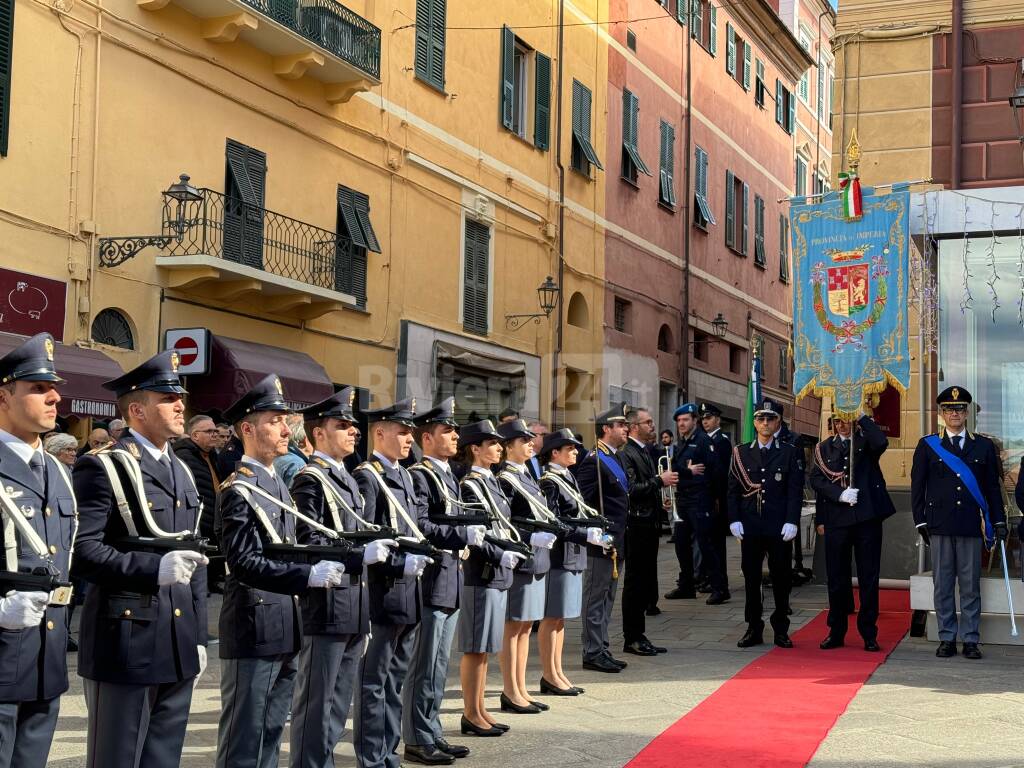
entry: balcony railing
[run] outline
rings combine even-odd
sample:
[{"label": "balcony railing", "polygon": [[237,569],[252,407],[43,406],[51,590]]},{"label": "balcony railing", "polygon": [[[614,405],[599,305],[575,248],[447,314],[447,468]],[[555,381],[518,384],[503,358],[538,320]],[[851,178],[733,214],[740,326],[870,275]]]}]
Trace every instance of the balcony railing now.
[{"label": "balcony railing", "polygon": [[380,65],[381,34],[379,29],[368,21],[334,0],[240,0],[246,5],[284,26],[375,79],[379,81]]},{"label": "balcony railing", "polygon": [[181,203],[165,195],[163,207],[163,234],[170,240],[164,251],[170,256],[211,256],[310,285],[343,293],[350,293],[352,280],[346,260],[338,256],[345,253],[346,240],[340,240],[336,233],[241,201],[212,190],[200,189],[202,200]]}]

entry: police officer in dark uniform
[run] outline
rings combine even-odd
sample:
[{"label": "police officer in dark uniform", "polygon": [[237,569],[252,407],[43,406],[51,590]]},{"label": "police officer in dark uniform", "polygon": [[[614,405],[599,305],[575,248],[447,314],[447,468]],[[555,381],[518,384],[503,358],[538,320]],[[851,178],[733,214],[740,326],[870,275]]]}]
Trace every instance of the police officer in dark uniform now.
[{"label": "police officer in dark uniform", "polygon": [[[427,556],[396,551],[386,562],[370,567],[367,575],[370,598],[371,638],[359,667],[359,684],[356,695],[353,741],[358,768],[399,768],[400,762],[397,750],[401,738],[402,706],[401,694],[412,654],[422,609],[420,576],[432,560]],[[353,473],[363,495],[367,521],[396,529],[401,536],[424,539],[417,523],[419,504],[409,472],[399,464],[408,457],[413,441],[415,399],[408,398],[385,408],[365,412],[373,451],[372,456]]]},{"label": "police officer in dark uniform", "polygon": [[856,620],[866,651],[880,651],[877,641],[878,594],[883,520],[896,512],[888,493],[879,462],[888,445],[886,436],[869,416],[861,416],[857,423],[834,414],[831,421],[836,434],[816,445],[809,481],[818,498],[816,523],[824,528],[824,541],[829,598],[828,635],[819,646],[824,650],[842,647],[848,624],[851,576],[851,557],[856,559],[861,607]]},{"label": "police officer in dark uniform", "polygon": [[85,695],[88,711],[87,766],[177,766],[182,750],[194,682],[206,664],[207,621],[205,556],[191,548],[161,554],[139,546],[139,537],[185,538],[198,532],[203,507],[193,477],[169,446],[169,440],[184,433],[183,389],[177,373],[178,353],[167,350],[120,377],[103,385],[117,396],[118,408],[129,427],[119,440],[81,456],[72,473],[81,521],[74,559],[74,574],[91,583],[81,614],[79,672],[85,679]]},{"label": "police officer in dark uniform", "polygon": [[718,592],[709,584],[711,592],[706,602],[710,605],[721,604],[731,599],[728,583],[727,544],[729,532],[728,503],[727,499],[729,466],[731,460],[732,444],[730,438],[721,428],[721,410],[714,404],[705,402],[700,405],[699,412],[703,431],[711,439],[713,460],[707,472],[708,485],[713,507],[710,531],[710,544],[715,554],[715,560],[718,566]]},{"label": "police officer in dark uniform", "polygon": [[[968,406],[973,402],[970,392],[961,386],[951,386],[942,391],[936,399],[945,426],[938,434],[922,437],[915,450],[911,474],[911,502],[916,527],[925,544],[930,546],[934,584],[934,602],[940,640],[936,655],[944,659],[956,655],[958,633],[963,641],[963,656],[968,659],[981,659],[979,630],[981,611],[980,583],[983,534],[1005,541],[1008,534],[1003,505],[999,458],[992,440],[967,430]],[[955,593],[959,586],[960,619],[958,627]]]},{"label": "police officer in dark uniform", "polygon": [[604,672],[616,672],[627,667],[627,663],[614,658],[611,653],[608,632],[618,584],[617,570],[625,563],[625,533],[629,510],[629,484],[619,452],[629,438],[626,417],[628,406],[619,404],[597,416],[594,423],[597,439],[595,448],[578,467],[576,475],[584,501],[610,521],[605,533],[613,537],[613,547],[589,545],[587,569],[584,579],[582,648],[583,668]]},{"label": "police officer in dark uniform", "polygon": [[[396,542],[383,538],[355,548],[345,560],[346,574],[338,586],[328,589],[311,589],[300,597],[303,634],[292,712],[290,762],[291,768],[334,768],[333,751],[343,735],[352,700],[357,668],[369,631],[369,607],[363,567],[385,561]],[[338,532],[366,531],[373,528],[365,519],[361,492],[342,462],[355,448],[354,388],[348,386],[323,401],[302,410],[306,435],[315,449],[308,464],[292,479],[291,492],[296,508],[307,517]],[[300,518],[296,523],[296,538],[301,545],[329,543],[323,533]]]},{"label": "police officer in dark uniform", "polygon": [[[44,569],[59,581],[67,582],[77,526],[75,503],[70,477],[60,463],[44,451],[39,435],[54,429],[60,395],[55,387],[64,382],[55,371],[53,337],[43,332],[32,337],[0,359],[0,517],[4,523],[5,572]],[[60,697],[68,688],[66,611],[71,598],[70,589],[11,588],[0,574],[0,649],[0,668],[5,672],[0,687],[0,767],[5,768],[43,768],[46,764],[58,715]]]},{"label": "police officer in dark uniform", "polygon": [[[279,377],[273,374],[264,378],[224,412],[243,445],[243,454],[232,475],[222,486],[215,526],[229,566],[219,620],[221,669],[221,711],[218,733],[217,768],[240,766],[277,767],[282,735],[293,697],[301,639],[299,596],[312,589],[340,586],[347,566],[342,563],[324,560],[313,565],[272,559],[265,554],[265,544],[296,544],[296,511],[287,487],[274,468],[273,459],[287,452],[290,433],[285,417],[290,412]],[[351,572],[361,571],[361,560],[357,559]]]},{"label": "police officer in dark uniform", "polygon": [[757,438],[751,443],[734,447],[731,461],[728,496],[731,533],[741,542],[742,567],[745,585],[745,619],[749,627],[737,645],[743,648],[763,643],[763,627],[761,589],[763,563],[767,555],[776,608],[771,617],[775,645],[784,648],[793,647],[788,633],[790,621],[788,614],[792,571],[790,565],[791,542],[797,535],[801,509],[804,474],[802,455],[793,445],[779,442],[774,436],[781,419],[781,406],[766,398],[753,414]]}]

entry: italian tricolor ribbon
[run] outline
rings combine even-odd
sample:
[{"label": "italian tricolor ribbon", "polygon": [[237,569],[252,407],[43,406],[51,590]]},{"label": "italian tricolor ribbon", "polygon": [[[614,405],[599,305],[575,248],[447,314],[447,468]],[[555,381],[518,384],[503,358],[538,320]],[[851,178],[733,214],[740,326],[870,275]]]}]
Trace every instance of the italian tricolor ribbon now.
[{"label": "italian tricolor ribbon", "polygon": [[847,219],[855,219],[863,216],[863,204],[860,180],[856,173],[838,173],[843,216]]}]

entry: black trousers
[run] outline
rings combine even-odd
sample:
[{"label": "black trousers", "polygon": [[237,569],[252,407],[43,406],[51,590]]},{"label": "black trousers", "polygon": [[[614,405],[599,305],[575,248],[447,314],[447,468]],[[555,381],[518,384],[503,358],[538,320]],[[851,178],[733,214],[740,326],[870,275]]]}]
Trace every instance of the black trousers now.
[{"label": "black trousers", "polygon": [[639,521],[635,522],[631,519],[627,524],[625,536],[627,558],[625,568],[622,598],[622,613],[624,641],[628,643],[641,639],[645,634],[645,609],[656,602],[657,580],[657,553],[660,533],[657,525]]},{"label": "black trousers", "polygon": [[882,542],[882,520],[876,519],[842,527],[827,527],[824,536],[829,604],[828,625],[832,636],[840,638],[845,636],[848,626],[848,612],[850,608],[851,582],[851,559],[855,560],[859,585],[860,607],[857,617],[858,631],[864,640],[874,640],[877,636],[877,621],[879,609],[879,577]]},{"label": "black trousers", "polygon": [[673,543],[679,568],[679,572],[676,582],[678,588],[685,592],[695,592],[694,567],[694,561],[692,543],[693,529],[685,510],[680,510],[679,514],[682,519],[673,523]]},{"label": "black trousers", "polygon": [[713,506],[709,517],[699,513],[697,509],[692,509],[688,512],[689,516],[689,521],[699,548],[701,560],[701,575],[709,584],[712,592],[718,593],[728,591],[728,584],[726,575],[725,552],[725,542],[723,538],[720,547],[718,543],[718,536],[716,530],[716,515]]},{"label": "black trousers", "polygon": [[792,550],[790,542],[784,542],[780,536],[763,536],[746,534],[741,541],[741,558],[745,587],[745,619],[750,630],[763,631],[764,623],[762,616],[762,578],[763,564],[766,557],[771,578],[775,607],[770,619],[772,627],[776,633],[788,633],[790,621],[788,614],[792,572],[790,558]]}]

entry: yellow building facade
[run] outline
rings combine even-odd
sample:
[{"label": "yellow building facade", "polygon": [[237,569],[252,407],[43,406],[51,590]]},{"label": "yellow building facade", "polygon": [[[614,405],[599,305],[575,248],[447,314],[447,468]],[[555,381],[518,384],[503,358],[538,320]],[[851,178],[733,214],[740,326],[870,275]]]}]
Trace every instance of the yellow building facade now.
[{"label": "yellow building facade", "polygon": [[[167,329],[208,329],[215,367],[222,354],[239,368],[232,379],[189,377],[199,393],[249,380],[273,361],[300,386],[309,357],[324,370],[322,386],[357,385],[379,404],[413,394],[424,404],[440,394],[454,394],[463,419],[513,406],[528,416],[582,424],[600,376],[603,292],[603,173],[587,160],[588,147],[605,147],[606,50],[591,28],[559,25],[559,2],[540,0],[511,4],[446,3],[440,0],[233,0],[116,0],[49,3],[14,1],[7,156],[0,158],[0,246],[3,267],[67,283],[63,343],[99,349],[126,369],[164,347]],[[550,274],[561,292],[549,318],[539,306],[538,288]],[[586,326],[560,322],[571,300],[591,308]],[[607,18],[606,2],[581,2],[591,18]],[[199,397],[195,409],[222,409],[219,399]],[[190,177],[182,195],[171,188],[182,173]],[[144,247],[131,236],[164,238]],[[569,171],[580,160],[586,172]]]}]

